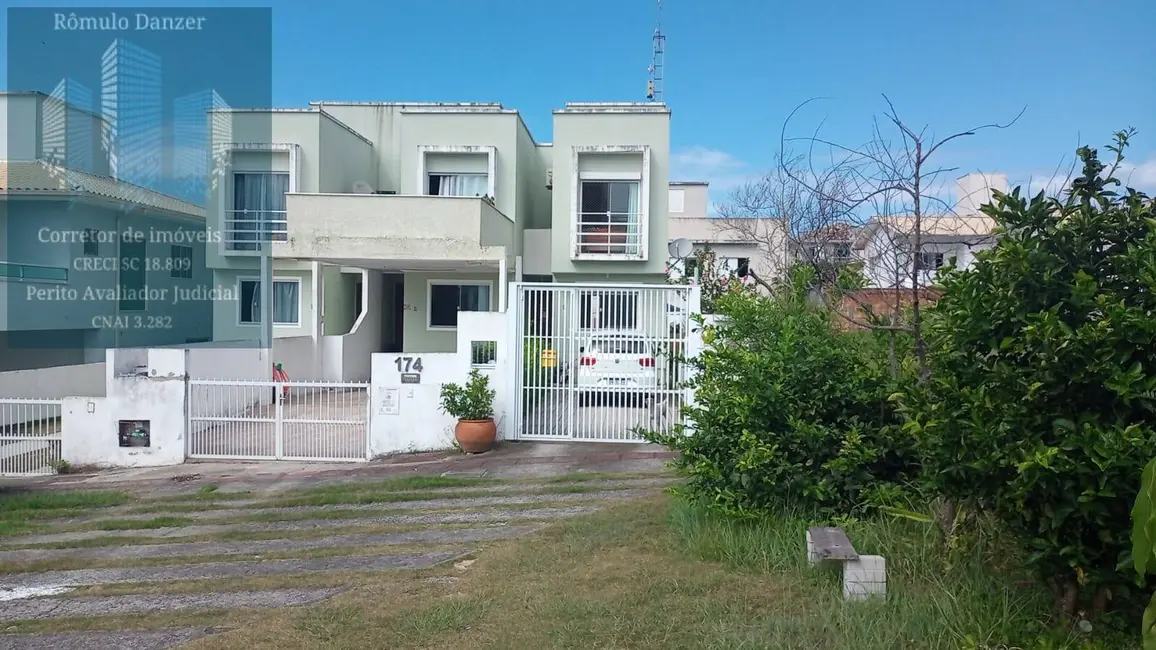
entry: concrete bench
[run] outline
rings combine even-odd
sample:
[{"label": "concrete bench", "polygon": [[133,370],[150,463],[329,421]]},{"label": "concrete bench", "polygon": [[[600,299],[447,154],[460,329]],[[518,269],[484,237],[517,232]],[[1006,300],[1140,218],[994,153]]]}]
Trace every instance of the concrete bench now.
[{"label": "concrete bench", "polygon": [[842,563],[844,598],[848,600],[862,600],[872,596],[886,596],[886,581],[885,560],[882,556],[868,555],[860,555],[854,548],[844,531],[836,527],[809,527],[806,533],[808,561],[813,565],[827,561],[836,561]]}]

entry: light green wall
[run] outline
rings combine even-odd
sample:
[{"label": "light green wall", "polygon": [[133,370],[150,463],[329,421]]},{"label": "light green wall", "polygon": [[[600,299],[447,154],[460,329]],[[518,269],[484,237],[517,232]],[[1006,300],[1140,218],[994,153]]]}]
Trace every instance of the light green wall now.
[{"label": "light green wall", "polygon": [[403,352],[454,352],[457,347],[456,330],[428,330],[428,284],[431,280],[435,281],[442,280],[449,282],[460,281],[486,281],[492,283],[491,294],[491,311],[498,311],[498,275],[494,273],[467,273],[458,274],[446,272],[414,273],[406,272],[404,280],[404,297],[405,309],[403,323]]},{"label": "light green wall", "polygon": [[[670,112],[617,112],[556,112],[554,116],[552,224],[552,271],[556,276],[574,274],[605,278],[609,275],[624,281],[642,281],[642,277],[664,274],[667,258],[668,218],[669,142]],[[647,145],[650,151],[649,190],[648,258],[644,261],[572,261],[570,248],[573,214],[571,185],[575,172],[573,158],[574,146]],[[641,276],[627,280],[623,275]]]},{"label": "light green wall", "polygon": [[328,335],[341,335],[348,334],[357,316],[353,313],[354,301],[353,293],[360,276],[348,273],[342,273],[340,267],[328,265],[323,267],[323,283],[324,315],[323,334]]},{"label": "light green wall", "polygon": [[350,193],[355,182],[364,181],[372,186],[375,180],[376,168],[373,146],[365,139],[354,133],[345,125],[336,121],[324,112],[319,115],[318,148],[318,192],[327,193]]}]

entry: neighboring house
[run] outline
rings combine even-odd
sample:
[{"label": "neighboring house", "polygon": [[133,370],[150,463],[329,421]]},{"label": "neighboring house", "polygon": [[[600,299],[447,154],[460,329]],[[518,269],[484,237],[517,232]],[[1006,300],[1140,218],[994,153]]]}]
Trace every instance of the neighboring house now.
[{"label": "neighboring house", "polygon": [[[219,287],[235,287],[236,300],[216,302],[214,337],[217,341],[258,339],[261,327],[259,256],[272,253],[274,359],[294,355],[295,367],[286,368],[293,378],[367,379],[371,352],[449,352],[456,349],[457,314],[461,311],[501,311],[507,306],[507,282],[516,279],[563,283],[583,280],[658,284],[665,281],[670,111],[658,103],[571,103],[553,113],[554,143],[535,142],[518,112],[497,104],[383,103],[314,102],[307,109],[213,110],[214,168],[208,220],[224,237],[207,253]],[[580,327],[631,326],[638,314],[629,294],[583,295]]]},{"label": "neighboring house", "polygon": [[[692,243],[694,252],[708,249],[713,252],[720,271],[727,271],[742,279],[748,277],[748,270],[763,279],[773,278],[780,272],[785,251],[781,224],[778,219],[755,218],[731,221],[708,216],[708,183],[697,181],[672,181],[669,185],[669,240],[686,239]],[[668,258],[669,276],[675,280],[694,275],[698,271],[694,254],[685,259]]]},{"label": "neighboring house", "polygon": [[0,371],[41,368],[103,361],[108,347],[159,346],[208,341],[212,334],[212,297],[185,290],[209,286],[212,276],[205,266],[206,217],[201,207],[109,177],[107,152],[101,148],[102,118],[40,93],[0,93],[0,106],[8,120],[0,136],[0,298]]},{"label": "neighboring house", "polygon": [[863,262],[869,286],[875,288],[912,287],[912,256],[919,254],[921,271],[917,286],[931,286],[939,268],[947,266],[965,268],[971,265],[977,252],[994,246],[995,221],[979,212],[979,206],[990,201],[992,189],[1007,192],[1007,176],[996,174],[972,174],[959,178],[956,183],[959,200],[953,215],[924,216],[919,223],[918,251],[916,249],[915,220],[913,216],[874,217],[856,232],[854,242],[855,257]]}]

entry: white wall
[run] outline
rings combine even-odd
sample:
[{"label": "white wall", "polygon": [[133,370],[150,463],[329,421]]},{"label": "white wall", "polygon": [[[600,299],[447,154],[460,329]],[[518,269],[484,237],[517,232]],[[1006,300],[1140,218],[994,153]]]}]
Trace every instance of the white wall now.
[{"label": "white wall", "polygon": [[[107,397],[69,397],[64,400],[62,408],[62,459],[74,465],[119,466],[137,467],[179,464],[185,460],[186,392],[185,377],[189,352],[183,349],[150,349],[143,351],[148,367],[148,376],[116,376],[112,369],[116,364],[115,356],[118,350],[109,350],[106,365],[109,381]],[[146,447],[120,447],[118,425],[121,420],[147,420],[150,424],[150,445]],[[123,360],[136,355],[122,355]]]},{"label": "white wall", "polygon": [[[46,368],[0,372],[0,398],[52,399],[76,396],[105,396],[105,363],[92,363],[88,364],[61,366]],[[0,425],[6,424],[0,420]]]},{"label": "white wall", "polygon": [[[484,313],[464,312],[459,314],[457,351],[441,353],[380,353],[372,355],[372,401],[370,443],[371,455],[437,450],[453,447],[455,419],[440,411],[440,391],[443,383],[452,382],[462,384],[467,380],[470,367],[472,341],[495,341],[497,345],[497,361],[493,366],[479,369],[482,374],[490,377],[490,386],[495,392],[494,410],[499,439],[505,439],[512,425],[508,416],[511,404],[508,381],[509,349],[507,338],[509,320],[506,313],[494,312]],[[420,359],[421,369],[419,384],[401,384],[401,378],[408,360],[411,369]],[[390,403],[397,404],[396,414],[389,412],[385,406]],[[397,359],[402,359],[402,371],[398,369]]]}]

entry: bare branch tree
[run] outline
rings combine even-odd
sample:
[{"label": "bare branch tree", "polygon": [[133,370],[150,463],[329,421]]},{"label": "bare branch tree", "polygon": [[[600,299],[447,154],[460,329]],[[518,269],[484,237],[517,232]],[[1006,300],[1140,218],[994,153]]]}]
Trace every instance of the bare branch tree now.
[{"label": "bare branch tree", "polygon": [[[760,245],[768,256],[780,256],[780,264],[803,263],[815,268],[816,295],[826,300],[849,326],[892,333],[911,333],[922,380],[929,376],[921,322],[923,303],[934,295],[930,290],[936,268],[990,244],[994,224],[977,209],[988,196],[985,191],[980,201],[966,195],[956,206],[946,192],[947,175],[958,169],[934,165],[933,157],[947,144],[985,130],[1007,128],[1016,122],[985,124],[937,138],[925,127],[917,130],[901,118],[893,103],[884,95],[887,109],[873,121],[871,138],[864,144],[850,147],[821,137],[819,127],[807,136],[788,137],[787,131],[797,113],[815,100],[807,100],[794,109],[782,127],[777,167],[765,176],[733,191],[728,202],[719,207],[719,228],[739,232]],[[847,269],[858,269],[862,279],[856,284]],[[972,195],[985,188],[967,187]],[[792,153],[802,145],[806,153]]]}]

